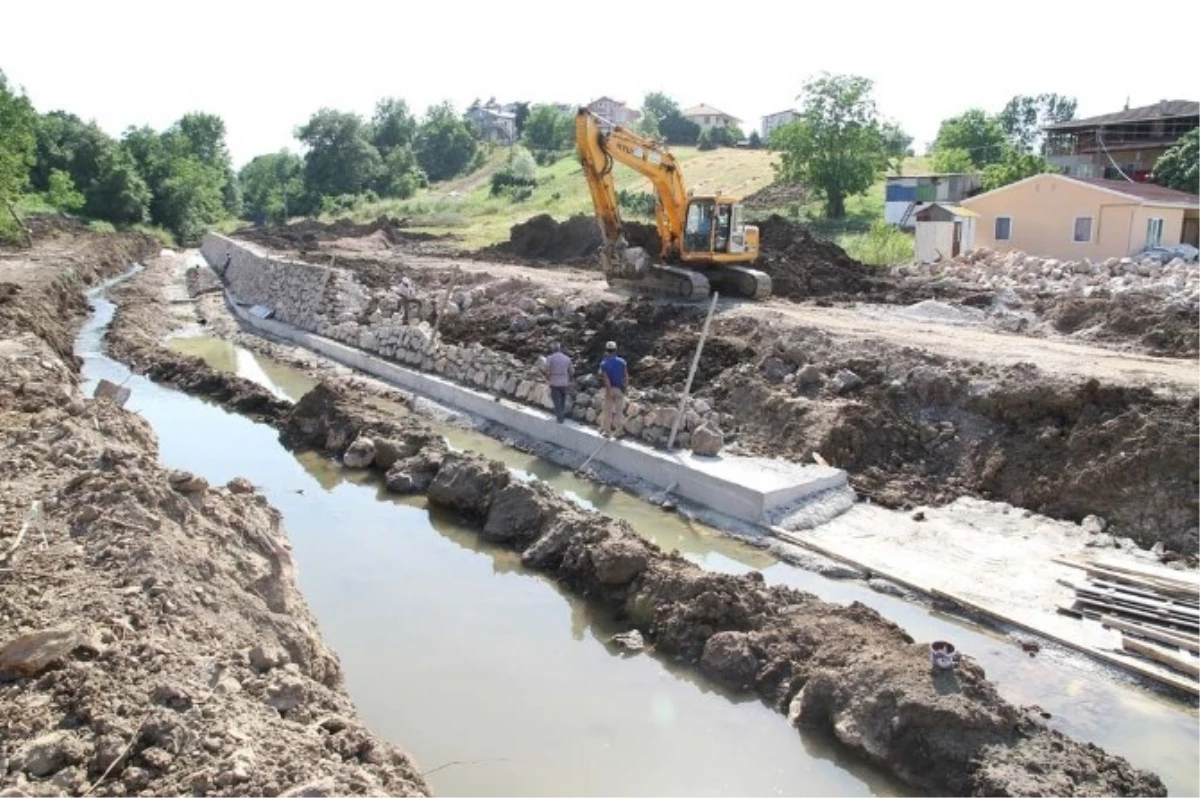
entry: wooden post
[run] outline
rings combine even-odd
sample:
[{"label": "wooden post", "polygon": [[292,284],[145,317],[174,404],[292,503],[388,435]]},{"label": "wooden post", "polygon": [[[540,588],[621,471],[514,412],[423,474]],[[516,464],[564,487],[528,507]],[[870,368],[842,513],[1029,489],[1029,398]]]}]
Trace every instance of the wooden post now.
[{"label": "wooden post", "polygon": [[447,306],[461,274],[457,266],[450,284],[438,308],[437,313],[430,340],[430,349],[436,347],[438,328],[443,317]]},{"label": "wooden post", "polygon": [[714,292],[699,341],[691,364],[683,393],[676,416],[673,423],[667,446],[668,450],[672,449],[679,427],[682,423],[691,387],[698,364],[709,330],[712,317],[719,297],[719,293]]}]

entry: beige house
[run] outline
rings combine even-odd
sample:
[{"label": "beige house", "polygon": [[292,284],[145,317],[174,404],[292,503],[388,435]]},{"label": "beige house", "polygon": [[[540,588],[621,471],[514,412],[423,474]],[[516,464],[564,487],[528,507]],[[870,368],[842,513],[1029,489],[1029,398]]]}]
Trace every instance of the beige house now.
[{"label": "beige house", "polygon": [[702,130],[715,127],[731,127],[739,125],[741,120],[708,105],[702,104],[681,111],[682,116],[699,125]]},{"label": "beige house", "polygon": [[1020,250],[1037,256],[1069,259],[1118,257],[1136,254],[1151,246],[1175,246],[1183,242],[1196,246],[1200,225],[1200,197],[1148,183],[1078,178],[1057,174],[1040,174],[961,201],[961,205],[979,215],[974,236],[974,245],[999,250]]}]

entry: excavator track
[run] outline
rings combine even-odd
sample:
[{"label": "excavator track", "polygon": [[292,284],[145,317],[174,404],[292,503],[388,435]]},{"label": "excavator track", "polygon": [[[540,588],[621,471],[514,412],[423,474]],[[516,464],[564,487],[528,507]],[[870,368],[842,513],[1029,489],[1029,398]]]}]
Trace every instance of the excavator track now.
[{"label": "excavator track", "polygon": [[706,273],[713,287],[724,295],[735,295],[754,300],[765,300],[772,295],[772,278],[764,272],[743,266],[731,265],[710,267]]},{"label": "excavator track", "polygon": [[662,264],[657,264],[648,268],[644,275],[636,278],[626,277],[611,274],[607,275],[607,281],[610,286],[639,296],[687,301],[698,301],[707,298],[710,292],[710,283],[703,274],[681,267]]}]

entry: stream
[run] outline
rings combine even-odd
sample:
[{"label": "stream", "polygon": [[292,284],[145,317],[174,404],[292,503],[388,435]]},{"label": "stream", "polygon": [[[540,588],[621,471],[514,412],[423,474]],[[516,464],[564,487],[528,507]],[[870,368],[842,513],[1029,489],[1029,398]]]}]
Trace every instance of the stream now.
[{"label": "stream", "polygon": [[[91,297],[95,313],[78,337],[77,352],[84,360],[85,392],[103,377],[133,389],[127,408],[141,413],[157,431],[163,464],[192,471],[218,485],[244,475],[282,512],[297,564],[299,586],[344,669],[348,690],[366,724],[413,755],[437,794],[638,795],[900,795],[907,788],[858,761],[820,734],[800,733],[755,698],[732,698],[694,675],[652,655],[625,656],[603,642],[622,628],[543,577],[521,567],[519,554],[483,543],[475,532],[417,499],[390,495],[369,474],[350,472],[314,453],[294,455],[279,444],[275,430],[135,375],[103,354],[103,333],[115,309],[98,288]],[[768,583],[788,584],[836,602],[862,601],[905,628],[917,640],[947,639],[978,660],[1009,700],[1048,709],[1053,727],[1124,756],[1161,776],[1173,795],[1199,793],[1197,711],[1135,685],[1096,674],[1088,660],[1046,649],[1033,659],[1002,636],[911,602],[874,592],[861,583],[835,581],[779,562],[764,552],[678,515],[669,514],[625,492],[579,478],[567,469],[510,448],[476,431],[423,418],[456,446],[503,461],[521,477],[542,479],[574,500],[630,522],[640,534],[714,572],[762,571]],[[306,374],[216,338],[174,338],[169,346],[257,382],[281,396],[296,400],[315,383]]]}]

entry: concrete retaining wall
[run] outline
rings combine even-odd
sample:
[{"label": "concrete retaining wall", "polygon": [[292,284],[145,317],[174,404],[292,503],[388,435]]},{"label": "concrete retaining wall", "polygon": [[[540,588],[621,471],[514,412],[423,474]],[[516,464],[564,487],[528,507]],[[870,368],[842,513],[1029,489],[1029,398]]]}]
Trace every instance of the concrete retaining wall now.
[{"label": "concrete retaining wall", "polygon": [[320,321],[328,301],[326,291],[332,276],[332,269],[302,262],[276,258],[260,252],[251,246],[216,234],[208,234],[203,239],[201,252],[210,265],[223,276],[232,292],[241,300],[272,307],[278,319],[305,329],[314,329]]}]

